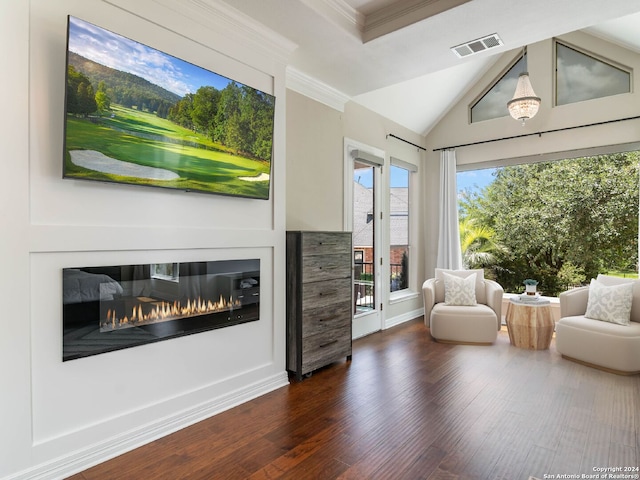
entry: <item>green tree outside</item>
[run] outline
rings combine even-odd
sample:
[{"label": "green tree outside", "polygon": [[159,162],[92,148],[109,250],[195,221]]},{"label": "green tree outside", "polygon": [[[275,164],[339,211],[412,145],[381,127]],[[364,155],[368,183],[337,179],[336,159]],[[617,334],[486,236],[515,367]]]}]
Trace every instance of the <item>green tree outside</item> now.
[{"label": "green tree outside", "polygon": [[[548,295],[556,295],[568,287],[595,277],[599,273],[615,270],[637,270],[638,248],[639,151],[552,162],[503,167],[496,170],[494,181],[478,193],[467,195],[460,203],[461,233],[469,229],[465,222],[493,231],[492,243],[500,247],[490,252],[494,261],[484,263],[508,292],[521,292],[524,278],[536,278],[539,282],[539,290]],[[469,259],[475,254],[482,243],[470,242]]]},{"label": "green tree outside", "polygon": [[460,219],[459,229],[464,268],[472,269],[491,267],[496,267],[499,252],[506,250],[497,240],[496,232],[491,228],[485,225],[480,224],[477,219],[467,216]]}]

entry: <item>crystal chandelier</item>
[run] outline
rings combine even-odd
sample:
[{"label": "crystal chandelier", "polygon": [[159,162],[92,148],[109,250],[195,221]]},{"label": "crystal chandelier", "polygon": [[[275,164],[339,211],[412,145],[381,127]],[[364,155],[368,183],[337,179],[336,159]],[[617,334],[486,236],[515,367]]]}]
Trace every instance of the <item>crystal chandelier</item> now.
[{"label": "crystal chandelier", "polygon": [[532,118],[537,114],[541,101],[540,97],[537,97],[531,85],[528,72],[523,72],[519,76],[515,92],[513,97],[507,104],[510,115],[517,120],[522,120],[522,125],[524,126],[526,120]]}]

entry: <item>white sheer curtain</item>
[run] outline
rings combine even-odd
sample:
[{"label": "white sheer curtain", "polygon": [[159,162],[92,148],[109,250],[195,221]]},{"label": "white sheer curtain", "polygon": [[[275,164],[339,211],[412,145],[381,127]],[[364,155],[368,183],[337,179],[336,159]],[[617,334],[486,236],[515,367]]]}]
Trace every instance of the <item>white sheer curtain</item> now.
[{"label": "white sheer curtain", "polygon": [[437,262],[436,266],[439,268],[454,269],[462,269],[462,259],[459,235],[456,178],[456,159],[455,150],[442,150],[441,155],[440,184],[441,188],[440,192],[439,213],[439,236]]}]

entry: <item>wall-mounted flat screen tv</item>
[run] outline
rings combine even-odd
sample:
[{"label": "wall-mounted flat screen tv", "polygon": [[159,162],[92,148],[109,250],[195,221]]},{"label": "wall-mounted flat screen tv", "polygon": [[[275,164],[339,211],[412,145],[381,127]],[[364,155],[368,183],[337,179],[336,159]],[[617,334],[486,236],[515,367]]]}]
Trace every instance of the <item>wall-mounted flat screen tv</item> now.
[{"label": "wall-mounted flat screen tv", "polygon": [[64,160],[63,177],[67,178],[131,184],[260,199],[269,199],[274,121],[275,97],[269,94],[212,72],[77,18],[68,16]]}]

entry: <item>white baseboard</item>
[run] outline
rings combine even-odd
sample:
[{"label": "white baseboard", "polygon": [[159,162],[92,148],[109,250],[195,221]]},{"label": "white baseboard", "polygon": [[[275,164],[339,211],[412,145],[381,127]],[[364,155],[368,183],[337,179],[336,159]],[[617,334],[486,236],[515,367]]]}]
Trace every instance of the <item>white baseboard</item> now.
[{"label": "white baseboard", "polygon": [[139,427],[76,451],[9,476],[4,480],[56,480],[65,478],[177,431],[184,428],[289,384],[287,373],[283,372],[276,375],[213,399],[207,402]]},{"label": "white baseboard", "polygon": [[424,315],[424,307],[419,309],[415,310],[390,318],[385,319],[384,324],[384,329],[387,329],[396,326],[400,324],[414,319],[420,316]]}]

